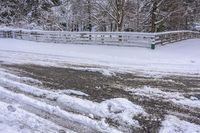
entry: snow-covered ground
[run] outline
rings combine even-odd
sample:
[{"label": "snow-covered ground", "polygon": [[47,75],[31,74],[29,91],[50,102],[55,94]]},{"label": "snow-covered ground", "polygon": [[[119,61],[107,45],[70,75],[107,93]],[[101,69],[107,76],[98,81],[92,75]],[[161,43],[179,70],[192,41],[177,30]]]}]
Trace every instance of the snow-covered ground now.
[{"label": "snow-covered ground", "polygon": [[[154,98],[155,100],[155,98],[159,100],[160,99],[167,101],[170,101],[176,104],[183,106],[187,106],[195,108],[199,108],[200,110],[200,99],[197,98],[192,96],[193,97],[188,98],[184,97],[182,93],[176,92],[167,92],[160,90],[156,88],[153,88],[145,86],[144,88],[132,89],[128,89],[126,90],[132,94],[146,97],[150,98]],[[200,93],[195,93],[198,94]]]},{"label": "snow-covered ground", "polygon": [[160,131],[160,133],[175,133],[173,132],[178,133],[200,133],[200,126],[195,124],[193,124],[183,120],[181,120],[178,118],[174,116],[169,116],[171,115],[167,116],[166,115],[165,121],[162,122],[162,127]]},{"label": "snow-covered ground", "polygon": [[[54,66],[66,68],[83,69],[94,71],[99,71],[107,75],[114,74],[116,72],[126,73],[127,72],[142,72],[152,74],[161,74],[165,73],[169,74],[194,75],[195,78],[199,78],[200,70],[200,39],[188,40],[160,47],[155,50],[142,48],[130,47],[104,46],[94,45],[85,45],[53,44],[32,42],[20,40],[8,39],[0,39],[0,133],[10,133],[49,132],[55,133],[60,132],[65,132],[69,133],[74,132],[103,132],[107,133],[124,132],[132,132],[132,129],[140,129],[144,128],[139,118],[147,118],[151,115],[145,107],[126,98],[117,97],[104,100],[100,102],[90,100],[90,95],[84,92],[71,89],[61,90],[57,88],[52,89],[44,87],[42,81],[28,77],[19,75],[16,71],[12,70],[2,65],[9,64],[13,65],[18,64],[31,64],[49,66]],[[173,132],[178,133],[200,133],[200,125],[196,124],[200,121],[195,115],[199,115],[200,105],[199,92],[199,88],[195,88],[195,96],[186,97],[185,94],[189,94],[190,91],[184,93],[177,90],[171,91],[167,91],[163,89],[145,86],[136,88],[132,87],[121,87],[132,97],[143,99],[148,98],[147,101],[152,99],[154,100],[161,101],[161,105],[165,102],[169,102],[182,108],[187,109],[191,109],[193,114],[187,114],[189,119],[191,116],[195,117],[195,122],[188,121],[185,116],[183,120],[173,112],[164,115],[165,117],[162,121],[158,132],[163,133],[169,133]],[[178,84],[172,80],[167,80],[172,84]],[[185,112],[181,112],[180,115],[186,115]],[[198,84],[199,79],[194,82]],[[159,78],[154,80],[159,80]]]},{"label": "snow-covered ground", "polygon": [[[65,90],[63,91],[59,90],[53,91],[37,88],[21,82],[19,81],[29,82],[31,79],[32,83],[34,80],[29,78],[21,77],[12,74],[7,72],[3,69],[1,69],[0,72],[1,77],[0,82],[0,100],[4,102],[0,102],[0,132],[10,132],[14,131],[19,132],[31,132],[35,131],[40,132],[56,132],[62,130],[69,132],[68,130],[42,118],[35,115],[34,113],[39,112],[46,112],[47,118],[53,116],[58,117],[62,119],[67,122],[70,121],[75,125],[77,123],[81,125],[85,126],[89,129],[85,130],[91,132],[90,130],[93,130],[99,132],[108,132],[106,133],[115,132],[123,132],[111,126],[105,120],[109,118],[117,123],[122,126],[126,125],[127,128],[136,127],[140,127],[138,121],[133,119],[134,116],[143,115],[147,115],[142,107],[131,102],[126,99],[120,98],[112,99],[108,100],[98,103],[67,95]],[[71,89],[66,92],[72,92],[79,95],[88,95]],[[26,109],[29,108],[33,108],[37,111],[29,113]],[[77,113],[69,112],[66,110],[72,110]],[[42,113],[37,114],[42,116]],[[55,104],[57,106],[52,106]]]},{"label": "snow-covered ground", "polygon": [[49,121],[37,116],[22,109],[16,105],[10,104],[4,102],[0,102],[0,124],[0,132],[3,133],[23,133],[42,132],[47,132],[51,133],[63,130],[69,133],[73,133],[73,131],[71,131],[55,124],[55,123]]},{"label": "snow-covered ground", "polygon": [[65,66],[68,64],[85,65],[83,66],[90,65],[96,66],[96,69],[93,68],[94,71],[100,67],[103,72],[108,73],[114,71],[147,71],[162,72],[185,73],[191,73],[200,74],[200,51],[199,53],[200,45],[200,39],[187,40],[181,42],[175,43],[160,47],[158,47],[154,50],[144,48],[130,47],[107,46],[89,45],[78,45],[60,44],[56,44],[40,43],[20,40],[8,39],[0,39],[0,60],[13,63],[28,63],[48,65],[61,66]]}]

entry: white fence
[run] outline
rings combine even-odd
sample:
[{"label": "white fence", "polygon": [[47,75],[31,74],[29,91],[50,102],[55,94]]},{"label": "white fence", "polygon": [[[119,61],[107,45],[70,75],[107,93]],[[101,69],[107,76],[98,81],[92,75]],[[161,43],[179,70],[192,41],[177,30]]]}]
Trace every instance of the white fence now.
[{"label": "white fence", "polygon": [[133,46],[150,48],[154,49],[156,45],[162,45],[187,39],[196,38],[200,38],[200,34],[199,32],[187,31],[171,32],[157,33],[145,33],[123,32],[73,32],[51,31],[43,31],[21,30],[14,30],[0,29],[0,38],[11,38],[25,40],[41,42],[54,43],[75,44],[86,44],[107,45],[128,46]]},{"label": "white fence", "polygon": [[150,48],[152,43],[155,36],[151,34],[147,33],[135,33],[115,32],[65,32],[59,31],[61,32],[53,31],[37,31],[17,30],[1,30],[0,28],[0,37],[3,38],[10,38],[26,40],[32,41],[43,42],[47,42],[73,44],[90,44],[109,45],[128,46],[132,46],[145,47]]}]

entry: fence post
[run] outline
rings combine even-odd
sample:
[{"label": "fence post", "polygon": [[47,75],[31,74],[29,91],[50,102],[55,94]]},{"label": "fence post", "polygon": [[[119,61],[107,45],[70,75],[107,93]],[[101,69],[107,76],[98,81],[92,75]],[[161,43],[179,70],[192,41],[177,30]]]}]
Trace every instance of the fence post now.
[{"label": "fence post", "polygon": [[155,40],[156,36],[155,35],[152,39],[151,37],[151,49],[154,50],[155,50]]},{"label": "fence post", "polygon": [[122,34],[117,37],[119,37],[118,41],[119,39],[119,43],[122,43]]},{"label": "fence post", "polygon": [[101,39],[103,45],[104,43],[104,35],[101,35]]}]

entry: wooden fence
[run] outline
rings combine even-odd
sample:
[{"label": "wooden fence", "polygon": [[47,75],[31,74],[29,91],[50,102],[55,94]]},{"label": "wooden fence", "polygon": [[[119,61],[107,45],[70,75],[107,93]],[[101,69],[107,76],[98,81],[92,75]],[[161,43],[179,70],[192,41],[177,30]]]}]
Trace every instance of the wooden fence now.
[{"label": "wooden fence", "polygon": [[167,32],[159,33],[145,33],[123,32],[77,32],[47,31],[42,31],[20,30],[12,30],[0,29],[0,38],[9,38],[25,40],[41,42],[54,43],[75,44],[86,44],[107,45],[128,46],[133,46],[150,48],[155,49],[156,44],[157,45],[163,45],[188,39],[196,38],[200,38],[200,34],[199,32],[187,31]]},{"label": "wooden fence", "polygon": [[176,42],[189,39],[200,38],[200,32],[190,31],[172,31],[174,32],[170,32],[156,33],[155,36],[155,45],[163,45]]}]

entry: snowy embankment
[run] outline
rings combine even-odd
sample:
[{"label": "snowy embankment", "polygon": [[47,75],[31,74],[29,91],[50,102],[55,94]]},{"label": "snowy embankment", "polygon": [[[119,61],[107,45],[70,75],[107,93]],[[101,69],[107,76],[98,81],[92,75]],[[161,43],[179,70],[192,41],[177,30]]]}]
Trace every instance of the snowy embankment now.
[{"label": "snowy embankment", "polygon": [[42,43],[33,42],[20,40],[8,39],[0,39],[0,60],[9,63],[28,63],[44,65],[50,65],[62,67],[65,67],[70,64],[75,65],[92,66],[94,67],[89,69],[94,70],[100,70],[106,73],[114,71],[147,71],[162,72],[185,73],[191,73],[200,74],[200,39],[187,40],[181,42],[175,43],[160,47],[155,50],[147,49],[143,48],[129,47],[105,46],[91,45],[78,45]]}]

